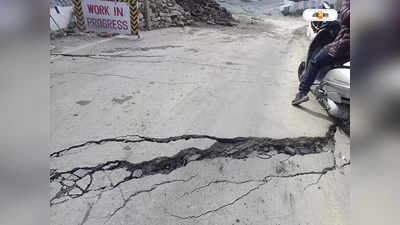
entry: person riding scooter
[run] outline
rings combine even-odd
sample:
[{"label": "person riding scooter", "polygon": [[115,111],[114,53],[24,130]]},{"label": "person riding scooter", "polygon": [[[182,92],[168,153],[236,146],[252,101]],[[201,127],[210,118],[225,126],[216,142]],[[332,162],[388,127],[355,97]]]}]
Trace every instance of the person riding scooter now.
[{"label": "person riding scooter", "polygon": [[309,100],[308,94],[310,89],[314,82],[320,69],[326,66],[334,64],[338,62],[343,62],[350,61],[350,0],[343,0],[341,8],[339,12],[339,18],[341,22],[341,27],[339,32],[334,41],[323,48],[311,59],[307,68],[305,72],[304,78],[301,82],[299,86],[299,91],[296,95],[294,100],[292,101],[292,105],[298,105]]}]

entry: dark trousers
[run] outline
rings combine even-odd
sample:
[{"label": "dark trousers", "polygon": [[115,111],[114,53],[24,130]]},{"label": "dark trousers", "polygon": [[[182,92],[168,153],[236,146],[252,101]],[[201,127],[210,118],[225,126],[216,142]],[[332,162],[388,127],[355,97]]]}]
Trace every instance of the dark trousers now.
[{"label": "dark trousers", "polygon": [[308,94],[310,90],[310,88],[313,84],[319,71],[324,67],[333,64],[335,60],[332,56],[328,54],[328,49],[326,48],[322,48],[310,61],[307,67],[305,72],[304,77],[299,87],[299,91],[304,94]]}]

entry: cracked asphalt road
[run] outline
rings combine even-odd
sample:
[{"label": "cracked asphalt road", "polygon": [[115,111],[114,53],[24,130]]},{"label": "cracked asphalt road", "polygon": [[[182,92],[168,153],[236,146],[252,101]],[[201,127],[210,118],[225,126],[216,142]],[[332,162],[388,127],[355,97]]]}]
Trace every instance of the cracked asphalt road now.
[{"label": "cracked asphalt road", "polygon": [[292,107],[289,102],[296,92],[297,82],[296,74],[297,64],[304,54],[307,42],[302,32],[305,23],[295,18],[270,18],[263,24],[234,27],[195,27],[175,28],[145,32],[141,41],[133,37],[118,36],[106,39],[88,35],[72,36],[52,41],[51,60],[51,117],[52,143],[50,181],[51,224],[111,224],[161,224],[217,224],[344,225],[349,224],[349,193],[350,159],[349,138],[339,130],[314,100],[307,103],[301,108]]}]

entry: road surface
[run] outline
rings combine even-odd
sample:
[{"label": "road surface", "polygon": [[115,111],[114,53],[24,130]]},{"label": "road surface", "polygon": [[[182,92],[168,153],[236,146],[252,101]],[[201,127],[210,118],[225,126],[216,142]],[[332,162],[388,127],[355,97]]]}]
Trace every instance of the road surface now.
[{"label": "road surface", "polygon": [[333,225],[349,225],[349,185],[350,165],[349,138],[335,128],[331,120],[313,99],[299,108],[290,105],[298,84],[296,76],[297,66],[306,50],[305,23],[299,19],[270,17],[261,24],[242,24],[237,27],[191,27],[163,29],[143,33],[141,38],[122,36],[102,38],[91,35],[71,36],[51,42],[51,125],[52,143],[50,180],[51,194],[51,225],[74,224],[84,225],[114,224],[157,225],[174,224],[187,225],[192,224]]}]

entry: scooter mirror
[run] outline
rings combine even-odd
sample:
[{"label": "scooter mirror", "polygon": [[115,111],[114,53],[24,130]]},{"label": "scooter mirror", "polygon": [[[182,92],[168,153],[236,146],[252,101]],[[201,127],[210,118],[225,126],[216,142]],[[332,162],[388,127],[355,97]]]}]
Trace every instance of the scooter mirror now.
[{"label": "scooter mirror", "polygon": [[323,4],[324,9],[331,9],[330,4],[328,2],[324,1]]}]

